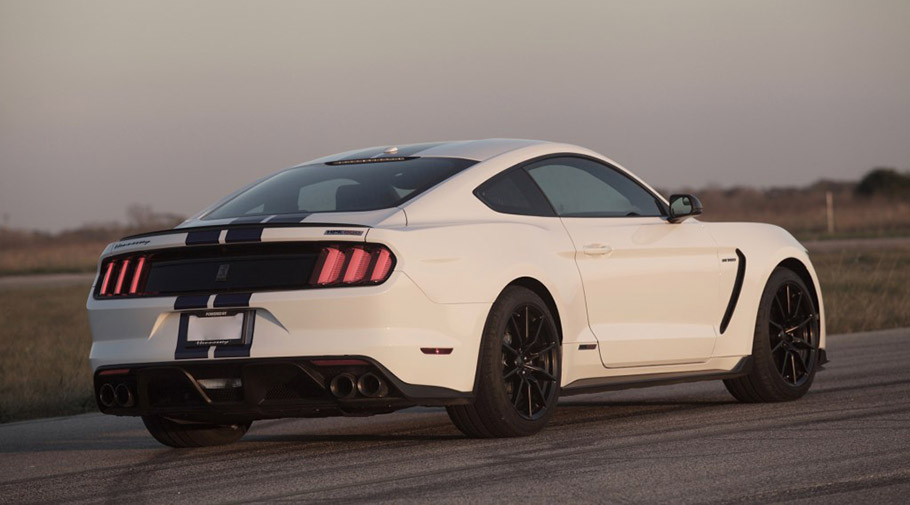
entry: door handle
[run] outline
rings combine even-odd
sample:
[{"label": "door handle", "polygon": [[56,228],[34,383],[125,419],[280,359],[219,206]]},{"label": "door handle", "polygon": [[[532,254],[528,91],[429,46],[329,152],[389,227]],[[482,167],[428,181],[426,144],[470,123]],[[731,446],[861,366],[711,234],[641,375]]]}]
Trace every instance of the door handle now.
[{"label": "door handle", "polygon": [[614,250],[609,245],[601,244],[588,244],[584,245],[582,249],[585,254],[594,256],[598,256],[608,254]]}]

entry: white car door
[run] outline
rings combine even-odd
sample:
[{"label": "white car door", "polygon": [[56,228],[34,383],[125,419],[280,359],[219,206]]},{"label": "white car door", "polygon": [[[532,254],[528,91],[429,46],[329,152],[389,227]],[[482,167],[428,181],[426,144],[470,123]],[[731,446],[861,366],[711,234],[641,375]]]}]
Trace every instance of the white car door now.
[{"label": "white car door", "polygon": [[711,357],[725,302],[720,293],[720,267],[715,243],[703,225],[692,219],[673,225],[663,216],[662,205],[653,194],[617,169],[595,160],[577,157],[557,157],[541,160],[525,167],[560,216],[576,247],[576,260],[582,279],[590,327],[597,338],[603,364],[609,368],[704,362]]}]

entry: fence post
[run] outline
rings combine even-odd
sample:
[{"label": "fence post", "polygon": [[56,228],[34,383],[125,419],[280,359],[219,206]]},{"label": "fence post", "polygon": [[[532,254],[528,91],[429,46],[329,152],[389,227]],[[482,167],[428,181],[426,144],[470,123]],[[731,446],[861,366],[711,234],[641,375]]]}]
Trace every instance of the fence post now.
[{"label": "fence post", "polygon": [[833,199],[833,195],[831,191],[826,191],[826,208],[827,228],[827,232],[829,235],[834,234],[835,229],[834,214]]}]

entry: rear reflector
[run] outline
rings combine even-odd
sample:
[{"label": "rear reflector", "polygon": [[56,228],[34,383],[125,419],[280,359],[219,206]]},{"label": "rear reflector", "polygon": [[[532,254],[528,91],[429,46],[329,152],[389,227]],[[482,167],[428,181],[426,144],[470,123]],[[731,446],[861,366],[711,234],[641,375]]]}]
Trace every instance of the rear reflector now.
[{"label": "rear reflector", "polygon": [[437,355],[448,355],[453,352],[453,348],[421,348],[421,350],[424,354]]}]

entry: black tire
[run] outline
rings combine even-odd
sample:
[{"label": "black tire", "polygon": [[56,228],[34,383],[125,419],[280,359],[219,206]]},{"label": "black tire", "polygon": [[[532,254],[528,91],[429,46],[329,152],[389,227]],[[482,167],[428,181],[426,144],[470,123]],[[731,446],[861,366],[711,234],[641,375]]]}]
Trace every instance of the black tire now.
[{"label": "black tire", "polygon": [[507,288],[494,303],[487,319],[481,344],[476,397],[473,404],[447,407],[450,419],[465,435],[475,438],[490,438],[527,436],[538,432],[547,424],[556,406],[559,394],[561,371],[561,349],[553,316],[541,298],[529,289],[517,286]]},{"label": "black tire", "polygon": [[806,394],[812,385],[818,360],[819,317],[810,292],[802,279],[790,269],[778,267],[771,275],[762,294],[754,334],[752,355],[753,361],[751,371],[745,376],[724,381],[726,388],[739,401],[750,403],[792,401],[800,398]]},{"label": "black tire", "polygon": [[183,423],[159,416],[150,415],[141,417],[148,431],[156,440],[165,445],[176,448],[204,447],[230,444],[242,438],[253,422],[220,425],[216,424]]}]

